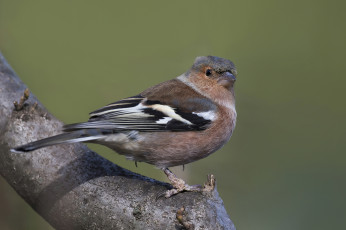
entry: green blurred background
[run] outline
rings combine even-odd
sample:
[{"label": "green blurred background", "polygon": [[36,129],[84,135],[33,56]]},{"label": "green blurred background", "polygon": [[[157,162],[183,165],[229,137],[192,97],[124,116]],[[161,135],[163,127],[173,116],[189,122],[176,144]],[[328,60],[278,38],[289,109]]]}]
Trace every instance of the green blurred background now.
[{"label": "green blurred background", "polygon": [[[184,172],[178,167],[172,169],[191,184],[204,182],[207,174],[212,173],[216,176],[219,190],[228,212],[238,229],[272,230],[305,229],[344,229],[346,225],[345,196],[346,188],[345,149],[346,125],[345,118],[346,26],[345,1],[267,1],[125,1],[121,3],[114,1],[6,1],[0,0],[0,49],[20,77],[51,113],[66,123],[87,120],[89,112],[116,100],[134,95],[150,86],[177,76],[187,70],[192,64],[196,56],[214,55],[230,59],[236,64],[239,73],[236,88],[238,119],[237,126],[231,141],[223,149],[203,160],[187,165]],[[51,229],[49,225],[28,206],[1,177],[0,186],[0,229]],[[136,172],[162,180],[166,180],[162,172],[142,162],[137,169],[131,162],[103,147],[89,145],[95,151],[122,166]]]}]

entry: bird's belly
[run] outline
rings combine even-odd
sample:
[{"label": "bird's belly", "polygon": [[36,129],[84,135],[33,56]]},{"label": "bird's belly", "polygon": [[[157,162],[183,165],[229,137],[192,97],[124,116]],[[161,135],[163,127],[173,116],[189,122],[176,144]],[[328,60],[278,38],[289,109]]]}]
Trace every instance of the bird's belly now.
[{"label": "bird's belly", "polygon": [[[148,153],[145,157],[145,161],[149,163],[153,164],[159,167],[171,167],[190,163],[206,157],[217,150],[225,144],[229,138],[225,138],[225,140],[209,141],[205,141],[205,135],[201,132],[194,132],[182,134],[177,132],[163,133],[160,136],[168,140],[160,143],[156,143],[146,146],[147,152]],[[158,138],[155,134],[152,137],[148,137],[154,140]]]},{"label": "bird's belly", "polygon": [[169,167],[187,164],[206,157],[220,148],[229,140],[231,133],[224,135],[221,137],[211,137],[208,132],[202,131],[197,132],[190,131],[192,132],[171,132],[149,133],[139,133],[136,139],[129,138],[124,134],[117,134],[105,138],[102,144],[104,144],[118,153],[124,155],[131,160],[152,164],[158,167]]}]

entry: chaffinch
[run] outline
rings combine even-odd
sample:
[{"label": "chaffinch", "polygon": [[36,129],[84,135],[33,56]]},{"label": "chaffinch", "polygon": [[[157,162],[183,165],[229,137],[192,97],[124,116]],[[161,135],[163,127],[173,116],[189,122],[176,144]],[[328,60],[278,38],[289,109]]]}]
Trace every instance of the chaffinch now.
[{"label": "chaffinch", "polygon": [[197,57],[193,65],[188,71],[174,79],[156,85],[135,96],[126,98],[108,105],[91,113],[90,118],[87,122],[65,125],[63,129],[64,133],[26,144],[11,150],[15,152],[29,152],[47,146],[66,143],[85,142],[98,143],[106,146],[134,161],[144,162],[155,165],[163,170],[173,186],[173,190],[168,190],[165,194],[166,198],[182,191],[195,191],[201,189],[197,186],[189,186],[182,180],[176,177],[167,167],[183,165],[206,157],[220,148],[230,139],[236,123],[235,97],[233,88],[237,73],[234,64],[229,60],[213,56],[205,57]]}]

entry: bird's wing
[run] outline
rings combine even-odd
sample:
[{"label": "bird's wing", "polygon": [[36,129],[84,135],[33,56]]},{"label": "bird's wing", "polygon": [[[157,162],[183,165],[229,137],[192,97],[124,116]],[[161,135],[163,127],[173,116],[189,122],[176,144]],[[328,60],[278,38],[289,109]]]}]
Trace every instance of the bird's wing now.
[{"label": "bird's wing", "polygon": [[64,131],[69,131],[81,129],[102,129],[118,131],[127,130],[135,130],[144,132],[149,131],[192,131],[203,130],[209,127],[209,125],[216,117],[216,106],[208,99],[198,94],[194,90],[177,80],[172,80],[164,84],[160,84],[153,87],[136,96],[127,98],[110,104],[89,114],[91,119],[87,122],[64,126]]}]

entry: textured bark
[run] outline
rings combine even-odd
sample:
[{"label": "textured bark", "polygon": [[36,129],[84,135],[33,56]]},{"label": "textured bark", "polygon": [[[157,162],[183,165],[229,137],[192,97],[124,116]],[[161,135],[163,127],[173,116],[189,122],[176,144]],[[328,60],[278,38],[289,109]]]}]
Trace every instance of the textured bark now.
[{"label": "textured bark", "polygon": [[186,228],[205,229],[235,229],[225,209],[216,189],[212,192],[198,193],[191,192],[179,194],[168,199],[164,198],[156,200],[157,195],[171,187],[167,184],[133,173],[114,164],[88,149],[84,144],[70,144],[54,146],[23,154],[11,153],[9,148],[35,140],[56,134],[60,130],[62,123],[49,113],[39,101],[31,94],[21,110],[16,111],[13,102],[19,101],[27,86],[17,77],[0,52],[0,173],[22,198],[38,213],[56,229],[182,229]]}]

